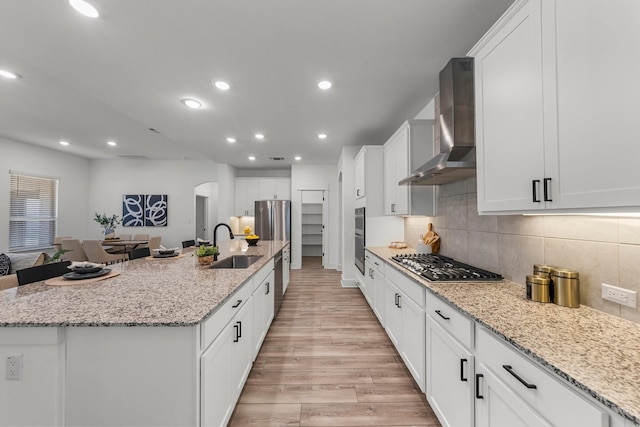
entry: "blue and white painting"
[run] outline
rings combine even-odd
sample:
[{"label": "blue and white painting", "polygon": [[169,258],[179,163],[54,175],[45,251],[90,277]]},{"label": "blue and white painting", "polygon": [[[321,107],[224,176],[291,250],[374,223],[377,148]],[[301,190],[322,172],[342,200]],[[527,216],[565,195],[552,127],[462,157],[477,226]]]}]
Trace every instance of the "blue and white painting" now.
[{"label": "blue and white painting", "polygon": [[132,194],[123,196],[122,211],[122,225],[125,227],[139,227],[146,226],[151,227],[168,225],[167,204],[168,195],[149,195]]},{"label": "blue and white painting", "polygon": [[123,195],[122,212],[122,225],[125,227],[145,226],[144,217],[145,196],[143,195],[138,194],[134,195]]},{"label": "blue and white painting", "polygon": [[167,226],[167,195],[147,195],[145,201],[145,226]]}]

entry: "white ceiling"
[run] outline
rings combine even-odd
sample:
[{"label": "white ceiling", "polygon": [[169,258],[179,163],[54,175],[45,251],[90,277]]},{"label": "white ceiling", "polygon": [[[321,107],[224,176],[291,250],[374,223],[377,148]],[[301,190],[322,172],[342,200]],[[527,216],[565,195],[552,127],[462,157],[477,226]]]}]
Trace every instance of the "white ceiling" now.
[{"label": "white ceiling", "polygon": [[[302,163],[335,163],[343,145],[382,144],[404,120],[415,117],[438,90],[438,73],[450,57],[463,56],[514,0],[89,0],[102,14],[97,20],[81,16],[63,0],[0,0],[0,69],[10,69],[23,77],[15,81],[0,80],[0,136],[96,159],[139,156],[155,159],[207,158],[242,168],[289,167],[295,154],[303,157]],[[179,101],[186,96],[203,101],[204,109],[190,110]],[[212,86],[212,78],[229,81],[232,90],[222,92]],[[330,91],[320,91],[316,82],[325,78],[334,82]],[[252,134],[264,132],[266,139],[259,143]],[[285,161],[269,161],[268,156],[284,156]],[[233,146],[224,140],[231,135],[238,139]],[[72,143],[68,148],[58,145],[61,138]],[[107,147],[106,140],[117,140],[118,147]],[[323,142],[316,137],[321,131],[329,135]],[[256,155],[256,161],[250,162],[247,155]]]}]

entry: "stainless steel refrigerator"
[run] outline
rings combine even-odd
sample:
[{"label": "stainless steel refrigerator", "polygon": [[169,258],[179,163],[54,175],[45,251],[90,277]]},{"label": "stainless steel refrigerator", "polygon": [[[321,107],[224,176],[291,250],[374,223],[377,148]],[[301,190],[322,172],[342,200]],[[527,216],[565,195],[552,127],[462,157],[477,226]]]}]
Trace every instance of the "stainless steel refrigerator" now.
[{"label": "stainless steel refrigerator", "polygon": [[264,200],[260,201],[255,201],[255,234],[259,235],[261,240],[291,240],[291,201],[287,200]]}]

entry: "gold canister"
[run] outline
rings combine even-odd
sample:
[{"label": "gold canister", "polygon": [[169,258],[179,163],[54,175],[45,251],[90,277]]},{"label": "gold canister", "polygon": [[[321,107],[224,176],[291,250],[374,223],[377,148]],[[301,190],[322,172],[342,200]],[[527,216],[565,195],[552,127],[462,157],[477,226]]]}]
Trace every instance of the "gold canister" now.
[{"label": "gold canister", "polygon": [[553,302],[553,289],[551,281],[548,277],[543,277],[536,275],[526,275],[526,298],[533,301],[547,303]]},{"label": "gold canister", "polygon": [[534,264],[533,269],[533,274],[536,275],[543,277],[550,278],[550,274],[551,272],[555,267],[547,265],[541,264]]},{"label": "gold canister", "polygon": [[571,270],[556,268],[551,271],[551,280],[553,281],[554,291],[554,302],[559,305],[567,307],[576,308],[580,307],[579,273]]}]

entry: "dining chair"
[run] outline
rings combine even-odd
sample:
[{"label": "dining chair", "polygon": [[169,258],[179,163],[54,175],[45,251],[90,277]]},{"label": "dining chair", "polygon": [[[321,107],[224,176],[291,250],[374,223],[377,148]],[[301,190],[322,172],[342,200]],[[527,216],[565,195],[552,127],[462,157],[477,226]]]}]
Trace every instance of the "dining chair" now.
[{"label": "dining chair", "polygon": [[147,257],[151,256],[151,253],[150,248],[146,247],[141,247],[143,248],[138,248],[130,250],[128,253],[128,259],[130,260]]},{"label": "dining chair", "polygon": [[155,249],[159,249],[159,248],[161,244],[161,236],[152,236],[151,238],[150,236],[149,242],[147,246],[150,251],[154,250]]},{"label": "dining chair", "polygon": [[149,239],[149,234],[135,234],[132,240],[144,240],[148,241]]},{"label": "dining chair", "polygon": [[53,244],[54,248],[56,251],[57,252],[61,250],[61,240],[66,239],[71,239],[74,237],[70,236],[56,236],[58,237],[54,237]]},{"label": "dining chair", "polygon": [[131,234],[122,234],[118,235],[118,237],[120,240],[131,240]]},{"label": "dining chair", "polygon": [[77,261],[87,261],[88,258],[79,239],[61,239],[61,249],[70,250],[61,256],[62,260]]},{"label": "dining chair", "polygon": [[60,276],[70,271],[67,267],[71,265],[71,261],[62,261],[21,269],[16,271],[17,278],[19,287],[20,286]]},{"label": "dining chair", "polygon": [[187,241],[182,241],[182,247],[185,248],[192,247],[196,245],[195,240],[185,240]]},{"label": "dining chair", "polygon": [[127,253],[119,254],[111,254],[106,252],[102,246],[101,241],[97,240],[85,240],[81,243],[90,262],[108,264],[125,261],[127,257]]}]

